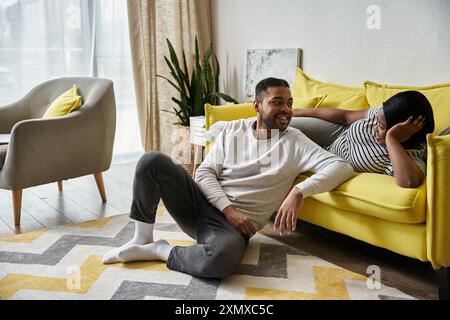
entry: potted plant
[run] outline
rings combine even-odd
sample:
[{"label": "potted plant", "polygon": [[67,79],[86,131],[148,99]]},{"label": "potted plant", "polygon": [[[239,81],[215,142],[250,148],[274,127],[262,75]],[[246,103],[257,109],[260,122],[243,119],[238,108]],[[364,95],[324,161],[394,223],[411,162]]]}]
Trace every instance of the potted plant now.
[{"label": "potted plant", "polygon": [[[183,126],[190,126],[190,121],[189,117],[204,115],[204,106],[206,102],[216,106],[221,98],[228,102],[238,103],[235,99],[226,94],[219,92],[219,84],[220,67],[216,55],[212,53],[213,48],[211,43],[202,57],[200,54],[197,38],[195,38],[195,53],[192,71],[189,73],[186,61],[186,56],[184,50],[182,52],[182,66],[170,41],[166,39],[168,46],[170,55],[170,59],[165,56],[163,56],[169,68],[173,80],[161,75],[156,75],[166,80],[179,92],[179,97],[172,97],[172,101],[178,106],[172,108],[179,119],[179,124]],[[213,56],[214,64],[210,61]]]},{"label": "potted plant", "polygon": [[[194,168],[194,151],[193,147],[190,143],[190,117],[204,115],[204,108],[205,102],[214,105],[219,104],[219,97],[228,102],[238,103],[235,99],[228,95],[220,92],[218,86],[220,71],[219,63],[216,55],[212,53],[212,44],[210,44],[205,53],[201,55],[199,50],[197,38],[195,38],[195,52],[192,70],[189,72],[186,60],[186,56],[184,50],[182,52],[182,62],[181,64],[170,41],[166,39],[169,51],[169,57],[163,56],[170,70],[171,79],[161,75],[156,75],[166,80],[177,90],[179,96],[170,98],[177,105],[173,106],[173,111],[163,110],[161,111],[173,112],[178,118],[178,123],[176,123],[175,142],[174,149],[171,156],[177,161],[192,175]],[[210,62],[214,59],[214,63]]]}]

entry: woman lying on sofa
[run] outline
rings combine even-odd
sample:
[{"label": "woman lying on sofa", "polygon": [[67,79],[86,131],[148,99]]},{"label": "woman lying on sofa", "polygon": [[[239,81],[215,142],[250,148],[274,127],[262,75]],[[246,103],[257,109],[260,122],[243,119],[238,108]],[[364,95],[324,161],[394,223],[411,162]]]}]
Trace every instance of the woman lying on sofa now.
[{"label": "woman lying on sofa", "polygon": [[423,181],[426,171],[426,134],[434,131],[434,120],[433,113],[430,103],[424,95],[416,91],[406,91],[397,94],[385,101],[382,106],[363,110],[353,111],[330,108],[293,109],[294,116],[290,125],[298,128],[318,144],[349,162],[357,172],[365,172],[382,173],[394,176],[397,184],[401,187],[410,188],[418,187]]}]

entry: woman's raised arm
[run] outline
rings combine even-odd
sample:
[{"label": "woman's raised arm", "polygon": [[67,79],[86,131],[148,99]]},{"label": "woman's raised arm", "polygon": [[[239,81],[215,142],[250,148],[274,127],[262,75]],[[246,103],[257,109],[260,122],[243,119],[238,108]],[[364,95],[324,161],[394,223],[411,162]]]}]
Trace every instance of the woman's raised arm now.
[{"label": "woman's raised arm", "polygon": [[293,111],[293,117],[313,117],[318,118],[332,122],[340,124],[349,125],[354,122],[365,117],[368,110],[359,110],[355,111],[333,108],[308,108],[304,109],[296,108]]}]

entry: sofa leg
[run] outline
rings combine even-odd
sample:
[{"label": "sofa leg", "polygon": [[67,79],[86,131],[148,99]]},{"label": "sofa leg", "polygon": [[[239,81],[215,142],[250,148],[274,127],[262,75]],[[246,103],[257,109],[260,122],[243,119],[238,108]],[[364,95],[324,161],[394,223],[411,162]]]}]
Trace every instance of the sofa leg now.
[{"label": "sofa leg", "polygon": [[62,179],[61,181],[57,181],[58,189],[61,193],[63,190],[63,184]]},{"label": "sofa leg", "polygon": [[449,300],[450,298],[450,267],[443,267],[439,269],[438,274],[439,298],[439,300]]},{"label": "sofa leg", "polygon": [[14,222],[16,226],[20,226],[21,212],[22,192],[22,189],[12,190],[13,202]]},{"label": "sofa leg", "polygon": [[102,174],[100,171],[99,173],[95,173],[94,176],[99,192],[101,196],[102,201],[105,202],[107,201],[106,196],[103,179]]}]

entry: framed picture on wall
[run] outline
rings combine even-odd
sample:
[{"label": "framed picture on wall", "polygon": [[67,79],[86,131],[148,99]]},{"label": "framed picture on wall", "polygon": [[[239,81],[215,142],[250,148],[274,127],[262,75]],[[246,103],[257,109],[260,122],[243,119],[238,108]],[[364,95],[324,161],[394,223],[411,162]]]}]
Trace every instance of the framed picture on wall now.
[{"label": "framed picture on wall", "polygon": [[254,98],[254,90],[257,83],[261,80],[268,77],[273,77],[285,79],[291,86],[295,78],[296,67],[301,67],[301,49],[295,48],[279,48],[277,49],[248,49],[246,59],[245,97],[247,101],[252,101]]}]

